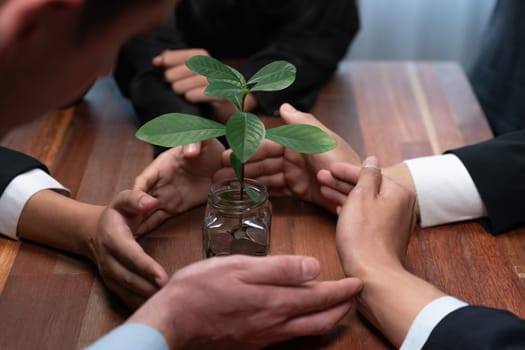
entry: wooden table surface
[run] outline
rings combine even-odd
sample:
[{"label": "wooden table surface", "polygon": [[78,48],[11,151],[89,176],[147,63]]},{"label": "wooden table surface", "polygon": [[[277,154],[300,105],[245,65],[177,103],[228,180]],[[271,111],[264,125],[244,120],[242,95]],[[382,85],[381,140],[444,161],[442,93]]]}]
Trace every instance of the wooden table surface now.
[{"label": "wooden table surface", "polygon": [[[460,65],[454,63],[384,62],[352,62],[342,64],[336,77],[324,87],[313,111],[321,120],[353,145],[361,156],[376,154],[385,166],[409,157],[440,153],[448,149],[490,138],[491,134]],[[31,243],[0,238],[0,349],[79,349],[87,345],[120,323],[129,315],[129,311],[107,293],[92,264],[81,259]],[[136,122],[129,104],[120,97],[112,80],[100,80],[78,108],[48,114],[31,124],[15,130],[2,140],[3,145],[27,152],[47,164],[56,178],[71,190],[74,197],[80,200],[100,204],[106,204],[116,191],[131,187],[135,176],[151,161],[151,147],[135,139]],[[525,229],[517,230],[496,238],[488,234],[476,223],[470,222],[425,229],[415,234],[410,242],[408,264],[413,271],[453,295],[473,303],[508,309],[525,318]],[[336,218],[313,205],[292,199],[273,199],[272,254],[304,254],[317,257],[322,263],[321,279],[336,279],[342,277],[335,247],[334,234]],[[142,240],[144,247],[171,273],[185,265],[201,258],[201,221],[204,208],[198,207],[170,221]],[[383,349],[391,347],[378,332],[352,311],[335,330],[326,335],[297,339],[271,347],[277,349]]]}]

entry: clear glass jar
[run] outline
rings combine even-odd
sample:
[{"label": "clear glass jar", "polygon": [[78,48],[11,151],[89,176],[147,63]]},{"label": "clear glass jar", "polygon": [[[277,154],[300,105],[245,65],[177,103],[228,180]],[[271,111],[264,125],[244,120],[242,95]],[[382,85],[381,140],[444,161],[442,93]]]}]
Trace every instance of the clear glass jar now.
[{"label": "clear glass jar", "polygon": [[241,194],[240,182],[236,179],[229,179],[212,184],[209,190],[203,228],[203,256],[207,258],[217,256],[235,254],[243,254],[257,256],[269,255],[271,221],[272,213],[271,204],[268,199],[268,194],[265,185],[253,179],[245,179],[244,186],[257,194],[257,200],[253,201],[244,190]]}]

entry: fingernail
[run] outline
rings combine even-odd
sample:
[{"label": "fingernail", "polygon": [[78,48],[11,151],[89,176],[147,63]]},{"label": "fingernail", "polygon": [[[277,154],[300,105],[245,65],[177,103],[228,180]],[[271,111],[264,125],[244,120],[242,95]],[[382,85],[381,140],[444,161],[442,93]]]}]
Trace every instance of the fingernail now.
[{"label": "fingernail", "polygon": [[320,268],[317,260],[313,258],[305,258],[302,262],[302,272],[304,277],[308,279],[312,279],[316,277],[319,273]]},{"label": "fingernail", "polygon": [[193,153],[197,151],[197,145],[195,143],[191,143],[184,146],[184,149],[185,153]]},{"label": "fingernail", "polygon": [[164,282],[162,278],[158,276],[155,279],[155,281],[158,287],[161,288],[163,287],[165,283]]},{"label": "fingernail", "polygon": [[376,156],[368,156],[363,162],[362,166],[366,168],[366,167],[371,168],[379,168],[379,162]]},{"label": "fingernail", "polygon": [[284,103],[282,107],[285,112],[294,113],[298,111],[292,106],[292,105],[288,103]]},{"label": "fingernail", "polygon": [[139,208],[143,208],[148,206],[150,202],[155,200],[155,198],[147,194],[144,194],[139,200],[139,204],[138,202]]},{"label": "fingernail", "polygon": [[162,63],[161,58],[161,56],[157,56],[152,59],[152,63],[155,65],[160,65]]}]

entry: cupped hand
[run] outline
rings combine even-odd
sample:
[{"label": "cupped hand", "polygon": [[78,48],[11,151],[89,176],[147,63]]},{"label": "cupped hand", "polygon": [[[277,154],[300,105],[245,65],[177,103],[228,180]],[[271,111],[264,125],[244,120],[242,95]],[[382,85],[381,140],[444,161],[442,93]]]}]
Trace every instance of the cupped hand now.
[{"label": "cupped hand", "polygon": [[[330,151],[318,154],[302,154],[279,145],[266,139],[257,152],[245,165],[245,176],[259,180],[267,186],[271,195],[276,196],[293,196],[319,205],[335,213],[337,204],[322,194],[321,185],[317,179],[318,170],[329,168],[333,162],[346,162],[360,165],[360,159],[356,152],[339,136],[325,126],[311,114],[300,112],[288,104],[283,104],[280,109],[281,116],[287,124],[307,124],[316,126],[333,136],[337,144],[336,148]],[[227,152],[223,157],[223,161],[228,164],[229,155]],[[220,175],[228,170],[221,170]]]},{"label": "cupped hand", "polygon": [[128,322],[145,323],[159,330],[165,337],[172,348],[183,349],[211,348],[216,349],[258,349],[270,344],[295,337],[323,333],[328,331],[344,317],[351,307],[353,298],[362,287],[361,281],[352,277],[336,281],[313,282],[320,272],[319,262],[313,258],[301,256],[286,256],[252,257],[235,255],[226,257],[214,258],[195,263],[179,271],[172,277],[167,285],[130,318]]},{"label": "cupped hand", "polygon": [[145,252],[136,240],[136,231],[147,214],[154,209],[157,204],[156,199],[140,191],[125,190],[117,194],[109,205],[102,212],[98,221],[96,232],[91,238],[89,242],[92,257],[98,268],[100,274],[106,285],[128,305],[132,307],[137,307],[153,294],[169,280],[164,268]]},{"label": "cupped hand", "polygon": [[190,209],[205,202],[212,179],[213,174],[222,167],[221,156],[225,148],[217,139],[211,139],[198,144],[172,148],[160,154],[135,180],[134,189],[149,193],[157,199],[158,205],[155,211],[139,226],[138,233],[145,233],[156,227],[170,217]]},{"label": "cupped hand", "polygon": [[368,268],[385,266],[387,267],[398,266],[402,268],[410,235],[413,231],[417,222],[415,194],[397,184],[391,180],[382,176],[377,159],[369,156],[364,162],[356,185],[350,193],[341,210],[337,226],[336,242],[340,258],[346,275],[364,278]]}]

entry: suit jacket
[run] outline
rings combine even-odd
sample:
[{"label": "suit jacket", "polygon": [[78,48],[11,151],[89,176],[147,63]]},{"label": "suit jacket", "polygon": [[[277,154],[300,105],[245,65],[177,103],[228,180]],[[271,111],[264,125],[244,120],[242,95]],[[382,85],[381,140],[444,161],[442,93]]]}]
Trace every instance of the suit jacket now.
[{"label": "suit jacket", "polygon": [[423,348],[429,350],[439,349],[446,350],[459,349],[463,350],[470,349],[525,349],[525,321],[519,318],[510,312],[478,306],[468,306],[456,310],[448,315],[435,327]]},{"label": "suit jacket", "polygon": [[525,2],[521,0],[498,0],[495,5],[492,17],[483,34],[480,47],[480,52],[469,75],[472,87],[477,96],[481,106],[495,135],[519,130],[525,128],[525,76],[523,72],[525,68],[525,57],[523,51],[525,44],[525,21],[521,20],[525,17]]},{"label": "suit jacket", "polygon": [[506,134],[490,140],[450,151],[456,155],[462,161],[473,180],[487,209],[488,217],[481,220],[481,224],[491,233],[498,234],[517,227],[525,225],[525,213],[524,209],[525,191],[525,129],[511,133]]},{"label": "suit jacket", "polygon": [[284,91],[254,93],[260,106],[260,112],[271,115],[277,114],[279,106],[284,102],[288,102],[303,110],[307,110],[312,106],[320,86],[330,78],[336,69],[339,61],[345,56],[349,45],[358,29],[358,13],[355,0],[328,0],[324,1],[292,0],[285,1],[279,0],[181,0],[175,10],[173,21],[157,31],[130,41],[121,50],[115,72],[116,81],[125,95],[129,97],[142,123],[164,113],[177,112],[204,115],[208,113],[205,106],[199,106],[187,103],[182,96],[176,96],[164,81],[162,70],[152,67],[151,59],[166,49],[204,48],[215,58],[227,60],[241,60],[239,70],[248,78],[263,66],[275,60],[286,60],[297,66],[297,80]]},{"label": "suit jacket", "polygon": [[39,168],[47,172],[49,171],[46,166],[34,158],[24,154],[4,147],[0,147],[0,195],[2,194],[10,182],[17,176],[32,169]]}]

